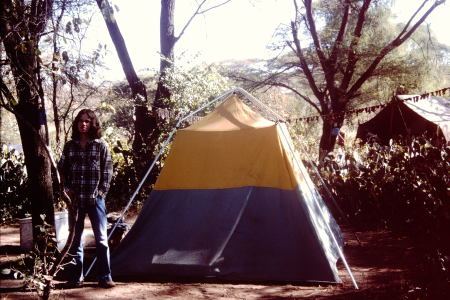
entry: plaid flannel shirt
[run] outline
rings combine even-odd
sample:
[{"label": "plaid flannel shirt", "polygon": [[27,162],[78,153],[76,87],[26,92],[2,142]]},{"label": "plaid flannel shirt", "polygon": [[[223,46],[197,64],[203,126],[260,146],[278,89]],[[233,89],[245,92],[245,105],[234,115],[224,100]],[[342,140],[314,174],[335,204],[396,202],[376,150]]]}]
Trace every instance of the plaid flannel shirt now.
[{"label": "plaid flannel shirt", "polygon": [[98,139],[87,142],[85,150],[81,149],[79,141],[71,140],[65,144],[61,158],[58,165],[62,177],[64,188],[73,191],[79,201],[80,206],[82,207],[94,204],[97,197],[105,198],[110,186],[110,182],[112,177],[113,167],[110,152],[105,141]]}]

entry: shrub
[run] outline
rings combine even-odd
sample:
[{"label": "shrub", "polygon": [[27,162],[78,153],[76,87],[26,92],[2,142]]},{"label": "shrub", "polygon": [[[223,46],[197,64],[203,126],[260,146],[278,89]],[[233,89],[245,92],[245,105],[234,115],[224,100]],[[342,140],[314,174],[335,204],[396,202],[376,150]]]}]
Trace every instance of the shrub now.
[{"label": "shrub", "polygon": [[27,177],[26,168],[24,162],[24,158],[23,154],[3,144],[0,155],[0,222],[5,222],[11,219],[24,216],[31,211],[31,203],[27,193]]},{"label": "shrub", "polygon": [[[158,127],[161,131],[155,149],[143,149],[150,158],[158,154],[169,135],[180,118],[200,107],[219,95],[228,88],[226,79],[222,76],[215,65],[203,65],[190,68],[184,68],[174,67],[167,71],[164,81],[171,92],[171,100],[165,99],[165,105],[170,113],[164,114],[159,120]],[[144,175],[137,175],[135,158],[140,156],[132,151],[131,142],[134,133],[133,122],[133,102],[124,99],[129,97],[127,89],[116,86],[108,101],[116,104],[108,122],[105,122],[108,127],[105,131],[105,137],[112,150],[112,157],[114,165],[114,173],[107,200],[108,210],[116,210],[121,209],[125,206]],[[159,173],[170,148],[170,143],[162,154],[140,191],[135,200],[134,207],[139,207],[145,200],[150,192]],[[152,84],[149,80],[148,93],[152,95]],[[190,122],[186,121],[180,127],[187,126]],[[214,109],[210,106],[209,110]]]},{"label": "shrub", "polygon": [[415,139],[409,144],[392,142],[389,146],[381,146],[377,144],[363,145],[347,152],[341,149],[329,155],[325,160],[322,169],[322,174],[329,184],[333,193],[348,216],[357,222],[358,226],[371,227],[378,227],[382,226],[406,232],[413,230],[422,230],[426,233],[435,228],[427,228],[432,225],[442,227],[436,223],[448,219],[449,208],[447,188],[450,180],[449,176],[450,146],[435,146],[423,139]]},{"label": "shrub", "polygon": [[450,283],[450,237],[447,232],[450,227],[450,203],[449,199],[450,167],[450,147],[445,145],[435,146],[424,138],[415,138],[409,143],[400,141],[396,142],[391,141],[390,146],[381,146],[375,143],[358,146],[351,151],[346,152],[341,149],[327,156],[321,169],[321,174],[328,183],[332,193],[342,209],[354,225],[360,229],[375,228],[381,227],[408,235],[415,240],[423,252],[423,256],[417,260],[422,276],[429,282],[426,284]]}]

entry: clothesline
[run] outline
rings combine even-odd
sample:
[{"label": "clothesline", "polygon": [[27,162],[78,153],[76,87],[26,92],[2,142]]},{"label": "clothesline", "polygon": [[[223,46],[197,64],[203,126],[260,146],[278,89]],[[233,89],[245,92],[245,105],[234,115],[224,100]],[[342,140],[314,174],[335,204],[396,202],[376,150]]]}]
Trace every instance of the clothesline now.
[{"label": "clothesline", "polygon": [[[315,115],[306,117],[294,118],[288,118],[284,120],[288,123],[306,122],[308,123],[317,121],[321,119],[329,121],[339,118],[346,117],[350,115],[358,115],[362,113],[369,113],[377,111],[379,109],[383,108],[388,104],[384,103],[386,104],[381,104],[350,110],[338,113],[332,113],[324,115]],[[420,100],[429,98],[431,96],[443,96],[450,90],[450,86],[442,89],[403,99],[397,99],[403,102],[408,101],[412,101],[416,102]],[[157,113],[159,117],[166,120],[171,119],[176,119],[180,116],[174,111],[166,108],[161,108],[155,107]],[[187,123],[191,124],[201,119],[201,117],[196,116],[192,116],[186,119]]]},{"label": "clothesline", "polygon": [[[358,115],[361,113],[369,113],[377,111],[377,110],[386,107],[387,103],[381,104],[350,110],[339,113],[332,113],[325,115],[316,115],[312,116],[290,119],[285,120],[289,123],[303,121],[309,122],[318,121],[319,119],[328,120],[332,120],[336,119],[340,117],[344,117],[355,114]],[[447,91],[450,91],[450,87],[435,91],[403,99],[398,99],[398,101],[404,102],[408,101],[412,101],[416,102],[420,100],[429,98],[429,96],[444,96]]]}]

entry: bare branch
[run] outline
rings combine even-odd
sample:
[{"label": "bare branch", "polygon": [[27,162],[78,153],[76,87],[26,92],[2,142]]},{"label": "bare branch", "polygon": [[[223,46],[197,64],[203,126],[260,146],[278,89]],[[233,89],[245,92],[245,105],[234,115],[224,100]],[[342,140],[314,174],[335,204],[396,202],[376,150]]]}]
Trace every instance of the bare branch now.
[{"label": "bare branch", "polygon": [[221,3],[206,9],[202,11],[201,10],[202,6],[209,0],[202,0],[201,4],[200,2],[196,10],[189,19],[186,23],[182,29],[180,33],[176,38],[175,36],[175,41],[178,41],[183,35],[186,30],[197,15],[203,14],[211,10],[224,5],[233,0],[225,0],[225,1]]},{"label": "bare branch", "polygon": [[306,19],[311,37],[312,37],[316,52],[325,75],[326,80],[328,85],[334,85],[333,75],[329,67],[328,61],[322,49],[318,33],[315,24],[312,11],[312,0],[303,0],[306,11]]},{"label": "bare branch", "polygon": [[[413,17],[410,18],[410,19],[403,29],[392,43],[394,45],[397,47],[412,35],[415,31],[425,20],[432,11],[438,6],[446,2],[444,1],[446,0],[436,0],[433,4],[425,13],[413,26],[411,29],[407,30],[411,21],[418,12],[418,11],[414,13]],[[428,0],[425,0],[424,2],[419,9],[420,10]]]},{"label": "bare branch", "polygon": [[415,24],[414,24],[410,30],[406,31],[402,30],[402,32],[392,41],[385,47],[381,50],[379,55],[375,58],[371,64],[367,69],[353,85],[348,92],[349,99],[355,93],[370,76],[381,61],[384,57],[394,49],[398,47],[414,33],[416,29],[420,26],[434,9],[445,2],[445,0],[441,0],[433,2],[434,3]]},{"label": "bare branch", "polygon": [[[262,81],[258,81],[247,78],[235,76],[232,77],[235,79],[240,80],[251,83],[253,84],[253,88],[260,88],[265,86],[276,87],[281,87],[287,89],[291,91],[313,107],[319,114],[323,114],[319,106],[315,103],[307,96],[301,93],[297,90],[289,85],[279,81],[274,81],[274,74],[270,74],[272,75]],[[282,71],[278,73],[283,73],[283,71]]]},{"label": "bare branch", "polygon": [[318,88],[316,84],[313,76],[309,68],[301,48],[300,42],[298,38],[298,32],[296,24],[293,22],[291,22],[291,27],[292,35],[294,40],[295,50],[289,42],[288,44],[291,49],[293,49],[297,56],[300,62],[300,65],[314,94],[321,104],[322,106],[326,104],[323,101],[323,94]]},{"label": "bare branch", "polygon": [[227,0],[221,3],[211,7],[199,12],[198,14],[203,14],[213,9],[217,8],[226,4],[227,3],[233,1],[231,0]]},{"label": "bare branch", "polygon": [[342,45],[343,39],[345,35],[346,30],[349,18],[349,16],[350,4],[348,0],[344,2],[343,13],[343,14],[339,31],[334,42],[332,50],[330,56],[329,60],[332,65],[332,70],[335,71],[336,66],[335,66],[337,59],[338,53]]},{"label": "bare branch", "polygon": [[346,91],[353,76],[355,69],[357,60],[356,55],[356,48],[359,42],[361,36],[366,14],[372,0],[364,0],[364,2],[358,13],[358,19],[353,33],[353,37],[347,54],[348,59],[347,62],[347,66],[340,86],[340,90]]},{"label": "bare branch", "polygon": [[304,95],[295,89],[286,84],[279,82],[273,82],[271,85],[285,88],[291,91],[300,97],[306,102],[312,106],[319,114],[322,114],[322,111],[319,106],[315,103],[308,97],[305,95]]},{"label": "bare branch", "polygon": [[416,16],[422,9],[425,5],[428,0],[424,0],[420,6],[414,13],[407,22],[402,30],[399,35],[401,35],[405,33],[407,29],[410,25],[412,21]]}]

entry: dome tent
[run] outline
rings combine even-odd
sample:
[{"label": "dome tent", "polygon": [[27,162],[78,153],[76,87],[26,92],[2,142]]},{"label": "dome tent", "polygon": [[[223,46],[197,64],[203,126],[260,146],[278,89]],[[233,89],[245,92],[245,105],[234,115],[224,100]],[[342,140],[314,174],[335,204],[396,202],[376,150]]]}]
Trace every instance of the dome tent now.
[{"label": "dome tent", "polygon": [[224,94],[222,103],[211,113],[193,125],[178,131],[157,182],[132,228],[112,255],[112,273],[117,278],[138,277],[147,278],[155,276],[200,277],[245,281],[340,282],[336,265],[337,259],[341,257],[350,273],[342,251],[343,243],[341,231],[309,177],[305,168],[294,152],[292,143],[285,125],[267,120],[249,107],[239,98],[247,92],[239,89]]}]

